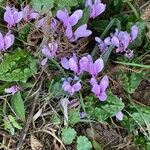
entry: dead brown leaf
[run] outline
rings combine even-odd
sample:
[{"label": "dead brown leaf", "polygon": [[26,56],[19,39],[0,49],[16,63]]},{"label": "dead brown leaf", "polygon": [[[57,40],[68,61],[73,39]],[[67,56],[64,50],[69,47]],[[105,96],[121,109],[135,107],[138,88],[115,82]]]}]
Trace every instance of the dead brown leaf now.
[{"label": "dead brown leaf", "polygon": [[43,146],[41,142],[32,134],[31,137],[31,146],[32,150],[42,150]]}]

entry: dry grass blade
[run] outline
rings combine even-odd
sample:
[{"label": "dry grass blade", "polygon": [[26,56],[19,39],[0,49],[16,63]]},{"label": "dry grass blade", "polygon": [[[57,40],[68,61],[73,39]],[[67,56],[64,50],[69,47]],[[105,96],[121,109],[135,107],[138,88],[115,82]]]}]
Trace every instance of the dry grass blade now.
[{"label": "dry grass blade", "polygon": [[43,147],[42,143],[32,134],[31,135],[31,140],[30,138],[31,144],[31,149],[34,150],[41,150]]},{"label": "dry grass blade", "polygon": [[120,66],[117,66],[108,73],[109,76],[121,71],[121,72],[132,73],[138,73],[136,74],[141,73],[141,70],[137,69],[133,69],[122,65],[118,65]]},{"label": "dry grass blade", "polygon": [[144,12],[141,17],[141,19],[146,20],[150,17],[150,5],[148,5],[144,11]]}]

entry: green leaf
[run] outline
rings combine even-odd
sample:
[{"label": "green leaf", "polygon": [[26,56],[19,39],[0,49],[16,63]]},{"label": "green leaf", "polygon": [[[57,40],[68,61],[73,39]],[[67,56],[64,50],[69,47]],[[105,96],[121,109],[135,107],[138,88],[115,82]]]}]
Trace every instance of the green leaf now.
[{"label": "green leaf", "polygon": [[57,114],[53,114],[50,120],[51,123],[57,125],[61,124],[61,120],[59,116]]},{"label": "green leaf", "polygon": [[0,80],[5,81],[13,82],[14,81],[20,81],[25,83],[29,77],[30,77],[37,72],[37,61],[26,51],[19,48],[17,49],[11,53],[10,54],[6,54],[4,55],[4,59],[0,65]]},{"label": "green leaf", "polygon": [[15,128],[20,129],[22,129],[22,127],[17,123],[15,119],[12,115],[8,115],[9,120]]},{"label": "green leaf", "polygon": [[64,144],[68,145],[72,143],[75,138],[77,133],[76,132],[74,129],[69,127],[70,128],[63,128],[62,130],[61,137],[62,135],[62,140],[64,143]]},{"label": "green leaf", "polygon": [[79,111],[78,109],[71,109],[68,114],[69,122],[70,125],[74,125],[79,122],[80,122],[80,118]]},{"label": "green leaf", "polygon": [[103,150],[103,146],[102,148],[101,143],[100,145],[97,141],[93,140],[92,143],[93,146],[95,150]]},{"label": "green leaf", "polygon": [[90,96],[87,97],[86,100],[85,106],[87,111],[88,115],[90,115],[90,118],[95,119],[101,122],[105,122],[105,120],[116,115],[116,114],[124,108],[124,104],[118,97],[114,95],[110,92],[108,92],[107,95],[107,100],[104,102],[100,102],[97,98]]},{"label": "green leaf", "polygon": [[102,58],[104,61],[105,66],[110,56],[110,54],[111,54],[114,47],[112,46],[111,46],[102,54]]},{"label": "green leaf", "polygon": [[11,99],[12,107],[13,109],[19,118],[23,121],[25,121],[25,111],[24,102],[21,96],[21,94],[22,93],[18,92],[16,94],[12,96],[12,101]]},{"label": "green leaf", "polygon": [[63,8],[61,9],[66,8],[70,9],[70,7],[77,6],[78,4],[78,0],[55,0],[55,4],[57,4],[59,8]]},{"label": "green leaf", "polygon": [[137,89],[141,82],[145,74],[143,73],[135,74],[137,73],[132,73],[124,74],[126,73],[122,73],[121,72],[120,77],[122,81],[122,85],[125,90],[129,93],[131,94],[135,92],[136,88]]},{"label": "green leaf", "polygon": [[36,10],[38,12],[43,14],[44,13],[50,12],[48,11],[53,8],[54,4],[54,0],[31,0],[31,4],[34,10]]},{"label": "green leaf", "polygon": [[90,141],[89,141],[87,137],[83,136],[79,136],[77,139],[77,150],[91,150],[92,149],[92,145]]}]

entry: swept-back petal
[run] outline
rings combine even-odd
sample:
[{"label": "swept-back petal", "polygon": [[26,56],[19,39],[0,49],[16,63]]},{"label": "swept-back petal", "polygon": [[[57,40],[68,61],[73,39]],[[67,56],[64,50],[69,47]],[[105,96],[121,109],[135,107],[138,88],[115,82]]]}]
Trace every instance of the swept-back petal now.
[{"label": "swept-back petal", "polygon": [[100,83],[101,92],[102,91],[106,91],[107,88],[109,84],[108,76],[106,74],[102,79]]},{"label": "swept-back petal", "polygon": [[82,16],[83,15],[83,11],[82,10],[78,10],[74,12],[69,18],[69,22],[71,26],[72,26],[76,25],[79,20]]},{"label": "swept-back petal", "polygon": [[69,69],[69,62],[67,58],[66,57],[62,57],[64,58],[61,58],[61,64],[63,68],[68,69]]}]

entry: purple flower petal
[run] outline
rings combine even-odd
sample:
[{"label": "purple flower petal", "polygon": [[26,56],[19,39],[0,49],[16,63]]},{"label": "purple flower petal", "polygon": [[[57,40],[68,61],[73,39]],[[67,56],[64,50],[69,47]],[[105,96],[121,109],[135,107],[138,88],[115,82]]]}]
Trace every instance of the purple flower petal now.
[{"label": "purple flower petal", "polygon": [[24,13],[20,12],[15,11],[13,15],[14,19],[15,24],[16,23],[19,23],[22,19],[23,18],[23,14]]},{"label": "purple flower petal", "polygon": [[83,25],[78,28],[77,29],[74,33],[75,38],[72,40],[74,41],[78,39],[79,38],[83,37],[87,37],[91,35],[92,33],[93,32],[87,29],[87,24],[85,24]]},{"label": "purple flower petal", "polygon": [[104,63],[102,58],[100,58],[96,60],[94,64],[96,69],[96,75],[100,72],[101,72],[104,67]]},{"label": "purple flower petal", "polygon": [[11,26],[13,26],[15,23],[12,12],[11,8],[7,6],[6,9],[5,13],[4,14],[4,20]]},{"label": "purple flower petal", "polygon": [[0,51],[4,50],[4,39],[2,33],[0,33]]},{"label": "purple flower petal", "polygon": [[29,19],[35,19],[39,17],[39,14],[35,12],[32,12],[30,15]]},{"label": "purple flower petal", "polygon": [[120,110],[116,115],[116,118],[121,121],[122,119],[123,121],[123,114]]},{"label": "purple flower petal", "polygon": [[72,28],[69,24],[66,29],[66,35],[70,40],[72,38],[73,34]]},{"label": "purple flower petal", "polygon": [[81,87],[81,85],[79,81],[73,85],[73,87],[76,92],[79,91],[80,91]]},{"label": "purple flower petal", "polygon": [[69,18],[69,22],[71,26],[72,26],[76,25],[79,20],[82,16],[83,15],[83,11],[82,10],[78,10],[74,12]]},{"label": "purple flower petal", "polygon": [[5,91],[5,93],[12,94],[13,95],[20,90],[20,87],[16,85],[13,86],[9,88],[7,88],[3,91]]},{"label": "purple flower petal", "polygon": [[100,93],[100,86],[98,84],[94,84],[91,91],[94,93],[95,93],[95,94],[97,97]]},{"label": "purple flower petal", "polygon": [[66,57],[62,57],[64,58],[61,58],[61,64],[63,68],[68,69],[69,69],[69,62],[67,58]]},{"label": "purple flower petal", "polygon": [[111,40],[112,44],[117,47],[119,47],[119,40],[115,35]]},{"label": "purple flower petal", "polygon": [[48,58],[46,58],[42,60],[41,64],[42,66],[46,65],[46,64],[48,60]]},{"label": "purple flower petal", "polygon": [[106,74],[102,79],[100,83],[101,91],[105,91],[107,88],[109,83],[108,76]]},{"label": "purple flower petal", "polygon": [[68,24],[69,15],[67,10],[65,9],[64,11],[60,10],[58,10],[56,15],[59,20],[62,21],[65,26],[69,25]]},{"label": "purple flower petal", "polygon": [[44,47],[42,50],[42,52],[46,57],[51,58],[51,54],[49,48],[45,46]]},{"label": "purple flower petal", "polygon": [[98,84],[96,78],[94,77],[92,77],[90,81],[90,83],[93,87],[95,85],[93,84]]},{"label": "purple flower petal", "polygon": [[13,44],[14,42],[14,38],[15,38],[13,34],[7,33],[9,34],[6,34],[5,38],[4,36],[5,45],[5,49],[6,49],[10,48]]},{"label": "purple flower petal", "polygon": [[70,70],[75,71],[73,72],[78,73],[78,64],[76,62],[73,58],[70,58],[69,61],[69,66]]},{"label": "purple flower petal", "polygon": [[106,5],[105,5],[101,3],[97,4],[94,4],[92,8],[91,14],[91,18],[95,19],[93,18],[95,18],[104,12],[106,8]]},{"label": "purple flower petal", "polygon": [[107,98],[107,96],[105,92],[104,92],[100,93],[100,95],[98,97],[100,101],[105,101]]},{"label": "purple flower petal", "polygon": [[131,35],[132,41],[136,39],[138,35],[138,27],[135,25],[131,27]]}]

